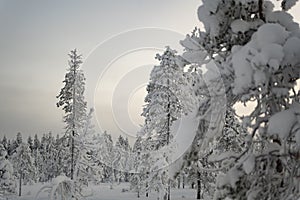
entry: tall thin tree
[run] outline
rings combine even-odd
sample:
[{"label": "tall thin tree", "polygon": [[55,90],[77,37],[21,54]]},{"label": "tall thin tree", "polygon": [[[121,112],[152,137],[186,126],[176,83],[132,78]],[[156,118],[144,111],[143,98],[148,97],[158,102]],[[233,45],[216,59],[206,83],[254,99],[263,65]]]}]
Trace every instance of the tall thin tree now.
[{"label": "tall thin tree", "polygon": [[71,144],[71,161],[70,178],[73,179],[74,177],[74,172],[76,155],[75,142],[74,138],[80,134],[83,130],[84,126],[84,120],[86,117],[86,108],[87,104],[84,99],[85,83],[85,78],[83,72],[80,68],[80,66],[82,63],[82,55],[78,54],[76,48],[68,54],[70,58],[68,63],[69,67],[65,76],[65,80],[62,82],[65,84],[57,97],[59,100],[56,107],[61,107],[65,112],[64,121],[66,124],[66,132],[67,136],[69,136]]}]

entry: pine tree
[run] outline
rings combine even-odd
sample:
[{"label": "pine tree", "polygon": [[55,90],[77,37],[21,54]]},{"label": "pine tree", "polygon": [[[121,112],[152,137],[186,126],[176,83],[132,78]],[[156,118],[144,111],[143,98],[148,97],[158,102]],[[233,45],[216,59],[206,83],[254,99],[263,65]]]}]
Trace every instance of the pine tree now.
[{"label": "pine tree", "polygon": [[118,183],[119,182],[123,181],[127,182],[128,180],[128,176],[129,176],[128,172],[130,169],[130,162],[129,158],[131,153],[131,149],[129,145],[128,138],[125,139],[120,135],[117,140],[115,144],[114,150],[114,154],[117,158],[118,162],[116,162],[114,168],[119,170],[118,171],[117,174],[116,173]]},{"label": "pine tree", "polygon": [[25,183],[29,182],[34,180],[35,174],[35,170],[33,158],[31,156],[30,150],[27,144],[23,143],[21,143],[17,149],[15,154],[13,154],[12,159],[13,164],[15,171],[16,177],[18,177],[19,181],[19,196],[21,196],[22,192],[22,185],[23,185],[22,181],[24,180]]},{"label": "pine tree", "polygon": [[8,145],[9,147],[8,139],[7,141],[6,135],[4,135],[1,143],[2,143],[3,147],[7,150],[8,150]]},{"label": "pine tree", "polygon": [[78,54],[76,49],[69,53],[70,60],[69,61],[69,67],[65,76],[64,85],[57,97],[59,100],[57,104],[58,107],[62,107],[66,115],[64,117],[64,121],[66,124],[66,134],[69,136],[71,144],[71,159],[70,163],[71,167],[70,177],[73,181],[74,175],[74,169],[77,157],[76,155],[77,151],[76,149],[75,138],[83,132],[84,126],[84,121],[86,118],[86,103],[84,99],[85,83],[85,78],[83,72],[80,68],[80,66],[82,63],[82,56]]},{"label": "pine tree", "polygon": [[19,145],[23,142],[22,135],[19,131],[17,134],[16,143]]},{"label": "pine tree", "polygon": [[145,173],[142,169],[146,167],[144,166],[142,166],[142,153],[143,149],[142,144],[142,137],[138,135],[137,139],[134,144],[133,149],[134,160],[133,161],[133,169],[132,171],[133,173],[130,178],[130,187],[133,191],[137,192],[137,197],[140,198],[142,187],[143,181],[142,181],[145,177]]},{"label": "pine tree", "polygon": [[16,140],[12,139],[13,140],[10,140],[8,147],[8,154],[9,156],[13,155],[16,151],[16,149],[17,149],[19,145]]},{"label": "pine tree", "polygon": [[42,157],[43,155],[44,163],[43,161],[44,167],[44,176],[46,181],[50,181],[51,180],[58,175],[59,175],[57,171],[58,170],[56,166],[57,166],[57,151],[55,143],[55,140],[51,132],[47,133],[49,134],[45,134],[44,148],[42,152],[43,152]]},{"label": "pine tree", "polygon": [[[168,47],[163,54],[156,57],[160,62],[160,65],[155,66],[152,71],[150,77],[150,81],[147,87],[148,94],[145,99],[146,104],[142,114],[145,118],[145,124],[142,131],[146,137],[147,144],[151,146],[145,148],[151,151],[155,151],[159,150],[163,147],[167,146],[171,143],[172,137],[170,130],[173,121],[179,118],[183,114],[187,113],[193,103],[188,103],[194,100],[193,93],[188,86],[188,81],[185,76],[183,68],[180,65],[179,59],[176,55],[176,52]],[[152,167],[155,166],[152,170],[153,171],[148,178],[152,185],[156,184],[154,180],[157,179],[157,183],[165,183],[167,188],[157,185],[157,189],[161,188],[165,193],[164,198],[165,200],[170,198],[170,181],[163,181],[168,175],[168,169],[166,168],[158,169],[155,163],[161,162],[161,159],[168,163],[170,154],[166,152],[162,154],[168,157],[153,157],[149,163],[152,163]]]},{"label": "pine tree", "polygon": [[27,140],[27,143],[32,153],[33,149],[33,141],[31,136],[29,136]]},{"label": "pine tree", "polygon": [[3,145],[1,143],[0,146],[0,196],[4,195],[3,196],[16,193],[15,192],[15,182],[13,174],[13,167],[12,165],[7,158],[7,152]]},{"label": "pine tree", "polygon": [[85,120],[84,125],[85,127],[83,132],[77,139],[78,146],[79,152],[75,170],[76,177],[76,181],[75,183],[79,186],[80,190],[82,190],[82,186],[88,186],[88,183],[89,179],[95,179],[95,174],[97,173],[93,162],[92,155],[91,156],[93,149],[94,151],[94,143],[93,139],[94,133],[94,127],[92,123],[92,117],[94,110],[95,109],[90,109],[90,110]]},{"label": "pine tree", "polygon": [[40,148],[40,141],[37,134],[35,134],[33,142],[33,149],[36,150]]},{"label": "pine tree", "polygon": [[102,136],[102,142],[100,150],[99,148],[99,152],[98,156],[100,156],[100,160],[103,162],[105,162],[105,164],[107,167],[108,172],[106,172],[109,179],[109,181],[111,185],[111,190],[112,188],[116,178],[116,171],[115,167],[116,167],[117,160],[114,154],[115,153],[114,148],[113,142],[112,138],[110,134],[104,133]]}]

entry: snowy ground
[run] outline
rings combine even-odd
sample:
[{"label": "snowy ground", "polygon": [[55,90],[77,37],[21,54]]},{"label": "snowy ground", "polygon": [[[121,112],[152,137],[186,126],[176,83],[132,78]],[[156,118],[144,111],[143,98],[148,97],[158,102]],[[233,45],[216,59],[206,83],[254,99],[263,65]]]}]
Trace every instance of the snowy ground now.
[{"label": "snowy ground", "polygon": [[[136,193],[129,191],[124,192],[123,190],[128,190],[129,186],[128,184],[124,183],[119,185],[115,185],[113,189],[110,189],[110,185],[108,184],[93,185],[89,187],[91,189],[90,194],[91,192],[91,196],[86,198],[88,200],[138,200],[137,196],[136,198]],[[8,199],[15,200],[34,200],[35,196],[39,189],[40,188],[44,186],[45,185],[39,184],[34,184],[36,185],[24,186],[23,189],[23,195],[20,197],[12,197]],[[180,200],[184,199],[189,200],[195,199],[195,197],[196,193],[194,189],[172,189],[171,195],[171,199],[174,200]],[[146,198],[142,196],[138,199],[140,200],[156,200],[156,194],[152,193],[151,193],[149,198]],[[49,199],[47,195],[47,193],[41,193],[38,198],[40,200],[47,200]]]}]

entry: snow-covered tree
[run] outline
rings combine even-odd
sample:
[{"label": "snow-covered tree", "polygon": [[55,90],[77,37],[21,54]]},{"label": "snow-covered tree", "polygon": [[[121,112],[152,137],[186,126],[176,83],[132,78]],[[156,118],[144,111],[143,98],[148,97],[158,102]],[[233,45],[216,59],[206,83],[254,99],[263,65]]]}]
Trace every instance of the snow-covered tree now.
[{"label": "snow-covered tree", "polygon": [[86,117],[84,124],[84,130],[82,134],[78,137],[76,138],[76,142],[78,145],[78,159],[75,165],[75,182],[76,188],[80,194],[83,189],[83,187],[87,187],[88,185],[88,181],[92,179],[94,181],[99,177],[96,177],[99,169],[94,161],[92,153],[95,148],[94,145],[97,145],[96,144],[93,137],[94,135],[94,127],[92,123],[92,116],[94,111],[95,110],[91,109]]},{"label": "snow-covered tree", "polygon": [[3,196],[16,193],[15,192],[15,186],[16,186],[13,173],[13,167],[12,165],[7,158],[7,152],[3,145],[1,143],[0,145],[0,197]]},{"label": "snow-covered tree", "polygon": [[123,181],[128,182],[129,175],[128,171],[129,173],[131,166],[130,162],[131,148],[129,144],[128,138],[125,139],[121,134],[117,139],[117,140],[114,147],[114,154],[117,158],[118,156],[118,162],[114,163],[118,166],[113,167],[118,170],[117,174],[116,172],[117,180],[118,182]]},{"label": "snow-covered tree", "polygon": [[[185,74],[184,69],[181,64],[181,58],[177,56],[175,51],[167,47],[163,54],[156,57],[160,62],[160,64],[154,67],[150,75],[150,81],[147,87],[148,94],[145,99],[146,104],[142,114],[145,118],[145,123],[141,133],[144,135],[146,145],[145,150],[148,151],[157,151],[167,146],[171,143],[172,137],[170,130],[173,121],[177,119],[182,115],[188,112],[193,108],[194,102],[194,93]],[[157,185],[156,189],[163,189],[166,193],[164,199],[170,198],[170,177],[168,181],[163,181],[169,174],[168,169],[164,167],[169,165],[167,163],[159,169],[157,164],[162,162],[158,159],[161,159],[165,162],[170,162],[170,158],[166,157],[160,157],[150,156],[148,163],[152,165],[149,176],[146,178],[150,181],[148,187],[154,186],[156,184],[154,180],[157,178],[157,183],[163,183],[167,184],[169,188],[165,190],[160,186]],[[170,152],[166,152],[161,155],[167,156],[171,156]]]},{"label": "snow-covered tree", "polygon": [[70,167],[71,169],[70,162],[71,153],[70,148],[70,137],[66,136],[68,135],[63,135],[62,137],[56,138],[56,148],[57,156],[56,158],[58,167],[57,171],[57,175],[61,175],[63,174],[69,177],[70,177]]},{"label": "snow-covered tree", "polygon": [[31,157],[31,153],[29,148],[27,144],[25,143],[21,143],[14,154],[12,156],[12,162],[15,170],[15,174],[16,176],[19,180],[19,196],[21,196],[22,191],[23,179],[25,184],[26,183],[33,181],[35,177],[35,172],[36,170],[34,164],[33,158]]},{"label": "snow-covered tree", "polygon": [[[299,97],[296,86],[299,75],[299,25],[293,21],[293,17],[287,12],[297,1],[291,0],[282,0],[282,10],[275,10],[272,1],[256,0],[207,0],[199,7],[198,12],[199,19],[204,25],[204,31],[199,31],[188,36],[182,41],[182,45],[186,48],[183,57],[189,62],[200,66],[209,63],[206,67],[210,74],[215,69],[221,74],[217,76],[209,76],[209,83],[223,83],[223,93],[226,94],[227,106],[231,107],[237,102],[247,103],[254,102],[256,107],[247,115],[242,118],[245,129],[250,132],[244,143],[248,143],[247,148],[237,154],[224,157],[224,160],[235,160],[224,175],[217,176],[217,191],[214,198],[219,199],[229,198],[234,199],[299,199],[299,180],[295,177],[299,177],[298,140],[298,132],[299,122],[297,117],[299,110]],[[208,131],[203,138],[202,147],[206,147],[215,138],[222,136],[223,131]],[[211,111],[213,104],[205,102],[199,108],[204,108],[204,112],[198,114],[202,116]],[[224,123],[219,119],[220,128],[224,127]],[[214,91],[212,86],[209,91]]]},{"label": "snow-covered tree", "polygon": [[34,135],[33,144],[33,150],[38,150],[36,149],[40,148],[40,141],[37,134]]},{"label": "snow-covered tree", "polygon": [[92,163],[96,163],[95,164],[96,169],[98,166],[98,171],[103,174],[99,174],[105,182],[109,182],[111,186],[113,189],[113,185],[116,179],[116,172],[118,168],[117,163],[118,163],[118,159],[119,157],[115,155],[116,151],[114,147],[113,141],[111,135],[109,134],[105,131],[104,133],[95,137],[94,138],[95,144],[94,142],[94,147],[95,147],[91,153],[92,161]]},{"label": "snow-covered tree", "polygon": [[62,107],[66,115],[64,117],[64,121],[66,124],[66,133],[69,137],[71,142],[71,158],[70,163],[71,167],[70,178],[73,179],[74,177],[74,172],[75,162],[77,158],[76,153],[77,151],[75,145],[75,137],[81,134],[84,128],[84,121],[86,118],[86,108],[87,104],[84,99],[85,83],[85,78],[83,72],[80,68],[80,66],[82,63],[82,56],[78,54],[76,49],[69,53],[70,60],[69,61],[69,67],[65,76],[65,80],[62,82],[65,84],[57,97],[59,100],[57,104],[58,107]]},{"label": "snow-covered tree", "polygon": [[7,139],[6,135],[4,135],[2,141],[1,142],[4,148],[7,150],[8,148],[9,143]]},{"label": "snow-covered tree", "polygon": [[132,174],[130,178],[130,188],[137,193],[137,197],[140,198],[142,189],[143,187],[143,180],[145,180],[145,174],[144,169],[147,167],[143,166],[142,160],[143,161],[142,153],[143,149],[142,142],[142,137],[140,136],[138,136],[133,146],[132,152],[134,156],[133,164],[132,168]]},{"label": "snow-covered tree", "polygon": [[178,57],[175,50],[171,50],[168,46],[162,55],[157,55],[156,58],[160,61],[160,65],[155,66],[151,72],[150,77],[150,81],[147,87],[147,91],[148,93],[145,99],[146,106],[145,104],[142,115],[145,117],[145,124],[141,133],[144,135],[146,134],[148,138],[151,137],[154,142],[156,139],[158,144],[153,144],[153,150],[158,149],[170,142],[171,137],[169,129],[172,122],[180,117],[184,113],[188,112],[192,108],[191,104],[193,104],[193,91],[189,88],[187,79],[184,75],[184,69],[180,66]]},{"label": "snow-covered tree", "polygon": [[17,134],[16,141],[19,146],[23,141],[22,136],[22,135],[19,131]]},{"label": "snow-covered tree", "polygon": [[31,136],[29,136],[27,140],[27,143],[32,153],[33,149],[33,140]]}]

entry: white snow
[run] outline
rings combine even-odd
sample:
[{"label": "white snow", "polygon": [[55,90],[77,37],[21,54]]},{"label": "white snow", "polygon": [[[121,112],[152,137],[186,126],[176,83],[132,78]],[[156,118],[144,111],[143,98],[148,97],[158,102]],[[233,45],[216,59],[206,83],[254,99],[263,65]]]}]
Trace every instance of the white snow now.
[{"label": "white snow", "polygon": [[192,38],[191,37],[190,35],[187,35],[185,39],[180,41],[180,44],[184,47],[190,50],[199,50],[201,48],[198,42],[196,41]]},{"label": "white snow", "polygon": [[[278,24],[267,23],[261,26],[253,35],[250,41],[244,46],[234,46],[232,49],[232,55],[231,62],[235,75],[233,92],[236,94],[242,94],[248,92],[249,88],[261,86],[268,82],[269,75],[274,73],[286,65],[295,65],[300,63],[300,52],[297,50],[300,45],[300,38],[295,36],[291,32],[287,32],[286,28]],[[288,91],[279,90],[274,90],[279,97]]]},{"label": "white snow", "polygon": [[295,135],[295,139],[298,146],[299,148],[300,146],[300,130],[298,130]]},{"label": "white snow", "polygon": [[262,47],[271,43],[273,43],[283,45],[289,34],[285,29],[284,27],[278,24],[274,24],[268,23],[260,27],[256,33],[255,32],[256,38],[260,46]]},{"label": "white snow", "polygon": [[207,56],[208,54],[205,52],[201,50],[197,50],[197,51],[188,52],[184,52],[182,56],[184,59],[191,63],[203,63],[203,62]]},{"label": "white snow", "polygon": [[243,20],[239,19],[235,20],[231,23],[231,30],[235,33],[241,32],[243,33],[249,30],[251,27],[249,23]]},{"label": "white snow", "polygon": [[253,70],[250,64],[246,59],[245,55],[249,54],[248,53],[248,48],[246,47],[243,48],[242,48],[233,55],[232,60],[233,67],[235,71],[236,78],[235,80],[234,91],[236,94],[241,93],[249,87],[251,86]]},{"label": "white snow", "polygon": [[278,135],[281,139],[285,139],[288,137],[291,130],[292,126],[296,121],[296,119],[294,113],[290,110],[284,110],[284,111],[277,113],[270,118],[269,122],[268,133],[271,135]]},{"label": "white snow", "polygon": [[176,148],[175,151],[172,156],[172,162],[174,162],[180,158],[190,147],[194,139],[198,129],[199,121],[196,116],[197,110],[198,109],[194,109],[194,111],[178,120],[177,120],[172,124],[171,131],[172,135],[174,135],[174,140],[172,141],[176,144]]},{"label": "white snow", "polygon": [[[89,190],[90,196],[87,197],[86,200],[143,200],[156,200],[157,198],[155,192],[151,192],[148,199],[141,193],[141,198],[137,198],[136,193],[130,191],[129,188],[130,187],[128,183],[122,183],[114,186],[114,189],[110,189],[110,183],[103,183],[98,185],[89,185]],[[21,197],[16,196],[12,196],[9,200],[34,200],[35,195],[39,189],[44,184],[38,183],[40,184],[29,185],[23,186],[24,191]],[[195,198],[196,190],[187,188],[185,189],[172,189],[171,192],[172,200],[194,200]],[[49,200],[48,193],[40,193],[38,200]]]},{"label": "white snow", "polygon": [[284,60],[284,64],[286,63],[290,63],[291,65],[295,65],[299,63],[300,61],[300,53],[299,49],[300,43],[300,39],[296,37],[290,37],[286,42],[283,47],[283,49],[285,56]]},{"label": "white snow", "polygon": [[252,172],[255,166],[255,156],[252,154],[250,154],[243,164],[243,168],[246,173],[249,174]]}]

